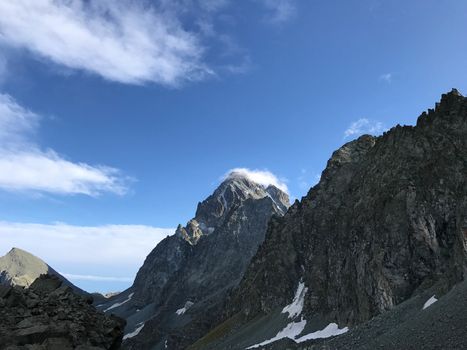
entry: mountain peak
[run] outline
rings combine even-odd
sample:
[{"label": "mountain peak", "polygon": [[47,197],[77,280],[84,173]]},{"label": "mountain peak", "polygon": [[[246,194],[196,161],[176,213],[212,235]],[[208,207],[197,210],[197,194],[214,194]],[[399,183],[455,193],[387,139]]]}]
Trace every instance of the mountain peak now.
[{"label": "mountain peak", "polygon": [[463,96],[456,88],[452,88],[452,89],[449,93],[445,94],[449,96],[450,95],[459,97],[463,97]]},{"label": "mountain peak", "polygon": [[28,286],[40,275],[49,273],[50,267],[43,261],[27,251],[17,248],[12,248],[6,255],[0,258],[0,283],[4,283],[29,287]]},{"label": "mountain peak", "polygon": [[278,214],[284,215],[290,205],[288,193],[279,187],[283,187],[277,179],[269,172],[250,171],[246,169],[234,169],[227,175],[217,189],[207,198],[198,204],[195,217],[189,221],[185,227],[179,226],[177,229],[176,234],[186,240],[191,244],[196,244],[199,239],[202,235],[208,235],[214,232],[224,221],[231,210],[243,205],[244,202],[250,199],[255,200],[260,200],[267,197],[272,200],[272,204]]},{"label": "mountain peak", "polygon": [[22,249],[15,247],[14,247],[5,255],[9,256],[16,255],[22,255],[33,256],[34,258],[34,255]]},{"label": "mountain peak", "polygon": [[429,109],[421,114],[417,121],[417,126],[422,127],[427,127],[434,125],[439,130],[449,128],[458,129],[462,125],[465,118],[465,108],[467,108],[467,98],[462,95],[458,90],[454,88],[449,93],[442,94],[440,102],[437,102],[434,109]]},{"label": "mountain peak", "polygon": [[464,100],[465,98],[464,97],[457,89],[453,88],[450,92],[447,93],[442,95],[440,103],[437,104],[437,107],[444,106],[448,107],[452,107],[456,103]]},{"label": "mountain peak", "polygon": [[88,294],[75,286],[41,259],[25,250],[15,247],[13,247],[7,254],[0,258],[0,284],[15,285],[23,287],[30,287],[33,282],[42,275],[53,275],[58,277],[66,285],[71,287],[77,294],[86,295]]}]

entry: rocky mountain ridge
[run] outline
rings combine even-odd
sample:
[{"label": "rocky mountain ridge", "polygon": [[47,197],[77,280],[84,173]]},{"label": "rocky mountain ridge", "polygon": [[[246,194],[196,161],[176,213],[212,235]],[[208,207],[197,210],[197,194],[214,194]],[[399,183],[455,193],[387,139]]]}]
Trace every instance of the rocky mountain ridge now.
[{"label": "rocky mountain ridge", "polygon": [[99,308],[117,314],[127,319],[128,323],[125,347],[129,349],[146,349],[167,344],[168,348],[183,348],[207,332],[222,314],[223,305],[228,292],[238,284],[251,258],[264,238],[265,231],[270,218],[275,215],[280,216],[284,214],[289,205],[288,195],[274,186],[263,186],[238,173],[231,173],[207,199],[198,204],[195,217],[184,226],[179,225],[175,234],[161,241],[148,256],[138,273],[132,287]]},{"label": "rocky mountain ridge", "polygon": [[[443,285],[446,290],[464,279],[466,271],[467,253],[467,100],[456,89],[443,96],[436,108],[423,113],[418,119],[416,126],[398,126],[378,137],[366,135],[344,145],[332,155],[319,183],[300,201],[296,201],[282,218],[272,218],[264,241],[248,268],[240,285],[231,296],[225,311],[224,322],[193,348],[244,348],[273,337],[272,333],[287,334],[294,341],[334,323],[341,329],[361,324],[415,296],[434,285]],[[290,318],[284,312],[286,305],[295,305],[297,312]],[[296,296],[303,284],[301,295]],[[265,330],[262,340],[261,329]]]}]

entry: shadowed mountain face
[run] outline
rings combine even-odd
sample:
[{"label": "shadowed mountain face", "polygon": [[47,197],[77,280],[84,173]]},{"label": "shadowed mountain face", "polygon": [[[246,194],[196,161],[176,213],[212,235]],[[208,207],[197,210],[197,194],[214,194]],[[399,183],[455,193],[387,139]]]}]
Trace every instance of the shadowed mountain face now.
[{"label": "shadowed mountain face", "polygon": [[[262,342],[267,338],[255,338],[251,329],[259,329],[258,319],[273,315],[292,303],[301,304],[290,325],[303,327],[292,339],[317,330],[311,325],[318,316],[323,322],[318,327],[334,322],[342,328],[362,323],[435,285],[443,285],[446,289],[462,280],[466,271],[467,253],[467,99],[454,90],[441,98],[435,109],[421,115],[415,127],[397,126],[379,137],[365,136],[346,144],[333,154],[318,184],[300,201],[292,205],[285,216],[273,219],[269,226],[265,240],[252,260],[239,287],[235,291],[226,308],[225,322],[205,338],[202,348],[215,343],[214,348],[225,348],[226,344],[239,348]],[[238,329],[243,329],[244,338],[229,342],[224,339],[240,334]]]},{"label": "shadowed mountain face", "polygon": [[229,291],[238,284],[250,260],[263,240],[269,219],[274,215],[283,216],[289,205],[289,197],[275,186],[264,187],[237,173],[233,173],[204,201],[199,203],[195,216],[185,227],[179,226],[175,234],[161,241],[149,255],[137,275],[133,286],[128,290],[99,308],[126,317],[128,322],[125,346],[132,349],[148,349],[154,346],[163,346],[167,343],[168,348],[182,348],[203,335],[217,322],[222,313],[224,302]]},{"label": "shadowed mountain face", "polygon": [[39,276],[44,274],[57,276],[66,285],[71,287],[76,292],[80,294],[87,294],[87,293],[75,286],[64,277],[39,258],[19,248],[12,248],[6,255],[0,258],[0,284],[4,284],[12,286],[29,287]]}]

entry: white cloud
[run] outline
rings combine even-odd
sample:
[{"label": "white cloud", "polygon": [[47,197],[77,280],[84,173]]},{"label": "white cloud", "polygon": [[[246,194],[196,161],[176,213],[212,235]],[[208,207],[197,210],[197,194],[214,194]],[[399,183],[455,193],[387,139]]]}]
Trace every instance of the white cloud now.
[{"label": "white cloud", "polygon": [[[43,61],[56,64],[60,67],[95,74],[108,80],[131,84],[157,83],[167,86],[178,86],[184,82],[200,80],[214,75],[225,66],[230,67],[240,66],[234,61],[212,64],[212,58],[214,52],[222,62],[225,58],[225,49],[218,45],[232,36],[225,32],[219,33],[215,24],[219,20],[221,12],[238,3],[230,0],[122,0],[118,1],[106,0],[97,1],[77,0],[17,0],[0,2],[0,45],[5,47],[25,49]],[[266,13],[265,17],[268,22],[278,24],[288,21],[297,14],[296,0],[251,0],[261,4]],[[0,57],[0,83],[5,63]],[[247,55],[238,53],[242,62]],[[210,64],[206,57],[211,57]]]},{"label": "white cloud", "polygon": [[52,150],[43,150],[33,142],[33,137],[39,125],[40,116],[21,106],[10,95],[0,94],[0,189],[14,191],[31,191],[61,194],[82,194],[94,196],[104,192],[110,192],[123,195],[126,191],[125,180],[116,169],[104,166],[93,166],[83,163],[74,163],[65,159]]},{"label": "white cloud", "polygon": [[80,194],[96,196],[103,192],[112,192],[118,194],[125,194],[126,188],[116,169],[102,166],[91,166],[84,163],[73,163],[62,158],[53,151],[42,152],[40,151],[32,151],[13,153],[11,151],[3,152],[0,151],[0,188],[8,190],[48,192],[59,194]]},{"label": "white cloud", "polygon": [[344,138],[352,137],[357,135],[366,134],[373,134],[371,135],[379,134],[386,130],[385,126],[380,122],[371,120],[364,118],[362,118],[352,123],[344,133]]},{"label": "white cloud", "polygon": [[18,104],[16,102],[10,95],[0,94],[0,147],[3,148],[17,147],[26,143],[28,143],[28,139],[32,136],[37,128],[40,117],[36,114],[24,108]]},{"label": "white cloud", "polygon": [[[112,281],[129,282],[134,276],[128,277],[128,272],[136,272],[152,249],[164,238],[175,231],[171,228],[158,228],[149,226],[137,225],[76,226],[68,225],[63,223],[49,224],[20,223],[0,221],[0,247],[5,251],[0,251],[0,255],[6,253],[13,247],[21,248],[39,257],[56,269],[63,272],[72,279],[94,281]],[[68,273],[70,268],[77,270],[76,274]],[[126,273],[121,277],[104,277],[107,276],[115,276],[121,273]],[[91,275],[87,271],[92,271]],[[97,271],[99,275],[94,275]]]},{"label": "white cloud", "polygon": [[226,179],[230,177],[234,177],[239,175],[247,178],[251,181],[255,182],[261,185],[266,187],[270,185],[273,185],[278,188],[287,193],[288,193],[288,188],[284,180],[280,179],[268,170],[255,170],[244,168],[235,168],[226,173],[221,179]]},{"label": "white cloud", "polygon": [[[225,68],[242,66],[236,60],[244,61],[247,53],[239,52],[225,62],[229,47],[223,47],[226,37],[235,42],[227,30],[217,31],[223,24],[217,25],[227,18],[237,21],[232,15],[220,16],[232,6],[238,6],[239,2],[228,0],[104,0],[98,1],[76,0],[16,0],[12,1],[0,1],[0,47],[25,50],[43,62],[55,64],[60,70],[69,69],[97,75],[107,80],[130,84],[158,83],[167,86],[179,86],[185,82],[200,80],[214,75]],[[293,18],[297,12],[296,0],[251,0],[261,4],[267,23],[281,24]],[[0,83],[2,76],[2,66],[5,72],[5,62],[0,57]]]},{"label": "white cloud", "polygon": [[125,83],[140,84],[151,82],[167,85],[176,85],[184,81],[196,80],[213,73],[202,63],[203,49],[197,34],[184,30],[176,16],[159,6],[143,1],[138,2],[127,0],[116,1],[106,0],[100,1],[68,0],[17,0],[13,1],[0,1],[0,41],[13,47],[24,48],[41,57],[63,66],[97,74],[109,80]]},{"label": "white cloud", "polygon": [[85,281],[106,282],[123,282],[130,283],[134,281],[134,277],[119,277],[105,276],[85,275],[62,273],[60,272],[64,277],[71,281]]},{"label": "white cloud", "polygon": [[288,21],[295,16],[297,11],[296,4],[295,0],[256,0],[264,5],[269,12],[267,16],[267,20],[273,23],[282,23]]},{"label": "white cloud", "polygon": [[393,78],[393,74],[391,73],[387,73],[380,75],[379,80],[389,84],[391,83]]}]

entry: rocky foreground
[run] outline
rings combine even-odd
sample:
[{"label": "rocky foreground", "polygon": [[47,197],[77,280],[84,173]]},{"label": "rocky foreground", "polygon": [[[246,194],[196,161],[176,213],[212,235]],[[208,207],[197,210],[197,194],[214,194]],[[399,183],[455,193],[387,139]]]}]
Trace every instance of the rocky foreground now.
[{"label": "rocky foreground", "polygon": [[39,350],[60,350],[77,349],[81,350],[120,349],[125,321],[114,316],[107,316],[99,312],[91,305],[92,299],[75,294],[69,286],[64,285],[58,277],[54,276],[42,275],[27,289],[3,285],[0,285],[0,350],[18,350],[22,349]]}]

